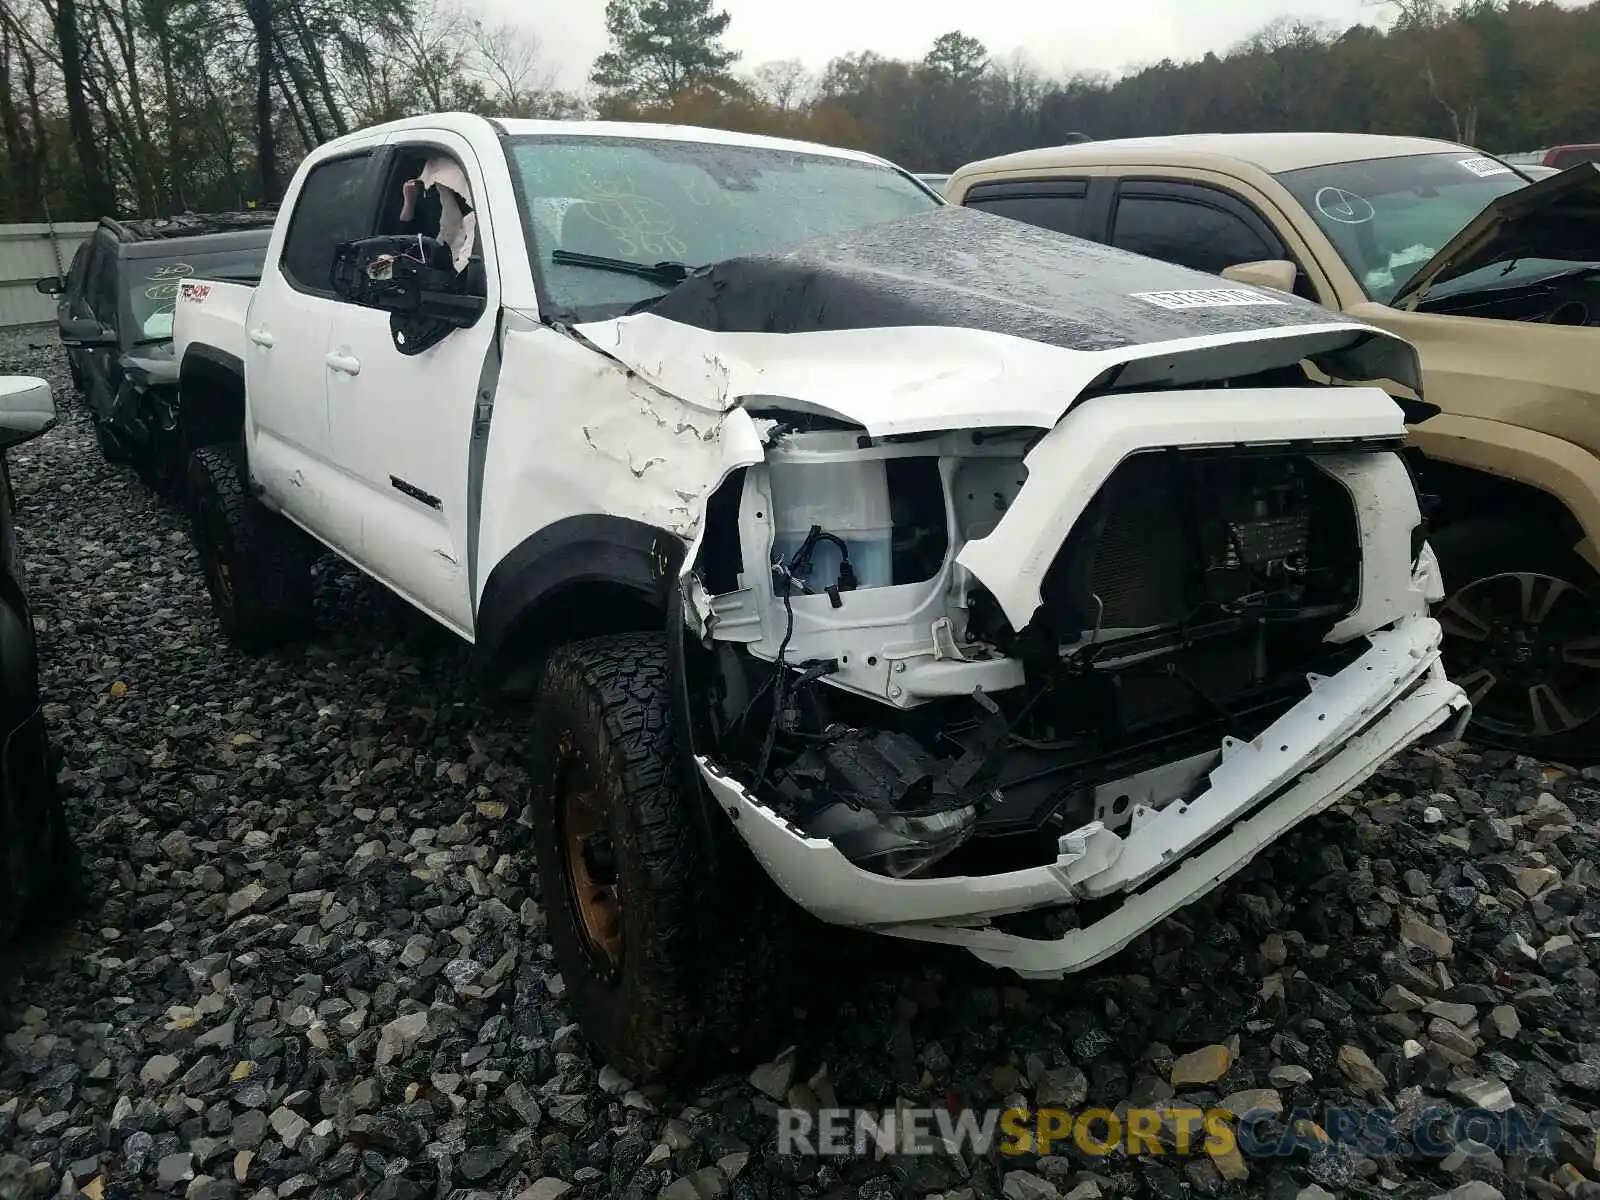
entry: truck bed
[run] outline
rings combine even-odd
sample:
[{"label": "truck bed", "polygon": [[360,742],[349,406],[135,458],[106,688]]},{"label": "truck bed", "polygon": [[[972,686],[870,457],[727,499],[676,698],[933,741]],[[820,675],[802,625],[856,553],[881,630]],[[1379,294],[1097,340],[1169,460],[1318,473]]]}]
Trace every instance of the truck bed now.
[{"label": "truck bed", "polygon": [[190,344],[204,345],[210,352],[230,355],[242,365],[247,342],[246,322],[255,284],[195,278],[184,280],[174,312],[172,333],[174,360],[182,365]]}]

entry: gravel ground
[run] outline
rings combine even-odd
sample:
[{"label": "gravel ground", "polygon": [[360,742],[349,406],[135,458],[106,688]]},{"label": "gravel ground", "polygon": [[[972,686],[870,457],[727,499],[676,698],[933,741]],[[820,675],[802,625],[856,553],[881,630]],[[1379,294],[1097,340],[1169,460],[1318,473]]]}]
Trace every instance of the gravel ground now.
[{"label": "gravel ground", "polygon": [[[181,520],[100,456],[48,331],[0,339],[0,371],[46,374],[58,388],[63,424],[13,460],[52,725],[91,884],[91,909],[73,928],[33,937],[0,967],[0,1197],[133,1196],[531,1200],[585,1197],[999,1196],[1020,1200],[1241,1195],[1318,1200],[1341,1194],[1470,1200],[1600,1198],[1595,1125],[1600,1116],[1600,786],[1569,770],[1456,747],[1403,756],[1346,804],[1266,853],[1246,873],[1100,970],[1054,985],[1017,986],[963,958],[885,942],[829,942],[830,963],[795,1019],[795,1053],[689,1096],[637,1088],[588,1054],[551,963],[520,808],[514,721],[481,708],[465,682],[463,649],[345,570],[321,579],[325,637],[294,655],[250,661],[219,643]],[[1326,1105],[1380,1105],[1403,1131],[1430,1104],[1557,1111],[1562,1133],[1552,1156],[1364,1154],[1344,1147],[1266,1159],[1204,1153],[1093,1157],[1067,1142],[1046,1155],[797,1157],[777,1153],[775,1107],[1040,1104],[1206,1108],[1226,1096],[1232,1105],[1328,1119]]]}]

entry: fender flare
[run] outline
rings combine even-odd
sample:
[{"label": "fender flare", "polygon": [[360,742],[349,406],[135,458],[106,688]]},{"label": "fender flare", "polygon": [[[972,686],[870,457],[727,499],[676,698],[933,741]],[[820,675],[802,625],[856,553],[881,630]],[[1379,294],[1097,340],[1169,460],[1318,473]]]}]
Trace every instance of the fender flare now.
[{"label": "fender flare", "polygon": [[179,367],[180,377],[190,369],[191,364],[203,362],[219,367],[243,380],[245,376],[243,360],[233,353],[202,343],[189,346]]},{"label": "fender flare", "polygon": [[672,711],[679,728],[679,767],[684,796],[691,818],[699,827],[714,867],[728,851],[728,827],[704,784],[697,762],[687,660],[688,641],[679,576],[688,548],[676,535],[646,523],[613,515],[585,514],[564,518],[527,537],[497,563],[488,576],[478,608],[472,659],[478,682],[491,685],[516,665],[505,655],[544,606],[570,589],[597,584],[623,587],[657,611],[667,640]]},{"label": "fender flare", "polygon": [[203,365],[237,379],[239,390],[239,416],[242,424],[244,412],[245,369],[242,359],[232,353],[200,342],[187,348],[178,370],[176,423],[180,429],[192,429],[197,421],[203,420],[202,412],[216,409],[205,392],[197,393],[192,386],[186,387],[185,381],[192,379],[195,368]]},{"label": "fender flare", "polygon": [[1506,423],[1475,417],[1443,413],[1410,430],[1411,443],[1425,458],[1473,469],[1538,490],[1561,502],[1576,519],[1584,535],[1573,551],[1600,574],[1600,461],[1582,447],[1553,436]]},{"label": "fender flare", "polygon": [[628,518],[603,514],[581,514],[563,518],[529,535],[495,564],[485,581],[476,614],[473,656],[475,672],[483,682],[493,682],[514,665],[505,661],[506,654],[543,607],[562,593],[588,585],[620,586],[660,613],[664,629],[686,548],[681,539],[666,530]]}]

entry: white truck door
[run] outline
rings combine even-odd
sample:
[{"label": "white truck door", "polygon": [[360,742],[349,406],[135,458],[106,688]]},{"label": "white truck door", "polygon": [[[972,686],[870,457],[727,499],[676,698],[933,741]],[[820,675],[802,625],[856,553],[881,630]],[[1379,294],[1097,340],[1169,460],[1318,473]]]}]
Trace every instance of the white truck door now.
[{"label": "white truck door", "polygon": [[246,378],[250,420],[246,422],[246,443],[252,474],[289,516],[319,536],[338,545],[359,534],[359,517],[337,504],[327,406],[328,339],[338,305],[330,285],[335,246],[363,234],[374,203],[376,151],[383,141],[380,134],[363,147],[315,162],[290,192],[286,231],[276,233],[245,323]]},{"label": "white truck door", "polygon": [[[336,456],[363,515],[360,541],[347,544],[359,566],[464,638],[472,639],[473,613],[469,568],[469,455],[480,378],[494,346],[501,290],[491,213],[481,164],[466,139],[447,131],[411,130],[391,136],[384,150],[377,221],[363,236],[411,232],[399,223],[406,182],[443,167],[442,179],[465,180],[477,230],[473,256],[482,258],[486,305],[475,326],[455,330],[421,354],[403,354],[395,345],[386,311],[342,303],[330,326],[329,417]],[[420,198],[417,233],[438,234],[440,199],[436,190]]]}]

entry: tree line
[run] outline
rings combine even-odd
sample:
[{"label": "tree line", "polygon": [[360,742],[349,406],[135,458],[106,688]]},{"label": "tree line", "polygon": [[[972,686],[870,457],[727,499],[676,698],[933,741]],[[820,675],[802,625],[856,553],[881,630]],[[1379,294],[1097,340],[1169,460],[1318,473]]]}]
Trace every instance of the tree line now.
[{"label": "tree line", "polygon": [[608,0],[608,49],[592,64],[587,92],[559,90],[533,28],[518,22],[487,23],[457,0],[0,0],[0,214],[12,221],[165,214],[272,205],[307,149],[363,126],[423,111],[460,110],[515,117],[595,117],[680,122],[805,138],[880,153],[914,170],[947,171],[978,157],[1071,140],[1184,132],[1319,129],[1442,136],[1500,153],[1600,138],[1600,0],[1577,6],[1527,0],[1371,0],[1373,20],[1342,29],[1312,18],[1278,19],[1238,45],[1125,70],[1051,76],[1019,53],[1001,56],[960,30],[944,34],[919,59],[908,61],[860,50],[811,71],[799,60],[746,64],[725,43],[731,19],[710,0]]}]

